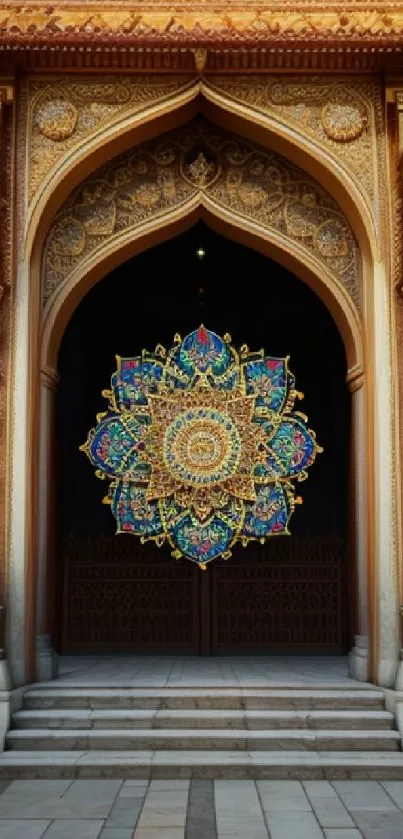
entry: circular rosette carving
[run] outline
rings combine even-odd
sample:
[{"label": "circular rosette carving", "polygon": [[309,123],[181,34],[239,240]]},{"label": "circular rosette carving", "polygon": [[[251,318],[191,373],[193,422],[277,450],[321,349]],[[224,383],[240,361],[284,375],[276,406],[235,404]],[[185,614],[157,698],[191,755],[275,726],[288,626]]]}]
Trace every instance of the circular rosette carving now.
[{"label": "circular rosette carving", "polygon": [[112,511],[117,521],[119,533],[133,533],[140,536],[145,540],[163,535],[163,527],[157,503],[147,501],[144,486],[138,485],[130,481],[120,480],[113,492],[112,505]]},{"label": "circular rosette carving", "polygon": [[367,121],[367,116],[363,108],[358,103],[350,102],[328,102],[324,107],[321,114],[321,120],[323,128],[327,136],[334,141],[347,143],[358,139],[364,131]]},{"label": "circular rosette carving", "polygon": [[68,139],[75,131],[78,119],[78,110],[71,102],[65,99],[53,99],[40,105],[35,115],[35,122],[41,134],[48,139],[53,141],[58,142]]},{"label": "circular rosette carving", "polygon": [[88,455],[94,466],[107,477],[113,478],[123,475],[127,478],[140,478],[146,476],[149,471],[148,464],[144,461],[145,439],[148,430],[146,423],[142,423],[129,416],[124,417],[111,414],[102,419],[90,433],[87,442],[82,448]]},{"label": "circular rosette carving", "polygon": [[247,506],[243,531],[248,538],[263,539],[271,535],[279,535],[288,534],[288,524],[291,513],[293,509],[292,495],[288,487],[283,484],[270,484],[258,488],[255,502]]}]

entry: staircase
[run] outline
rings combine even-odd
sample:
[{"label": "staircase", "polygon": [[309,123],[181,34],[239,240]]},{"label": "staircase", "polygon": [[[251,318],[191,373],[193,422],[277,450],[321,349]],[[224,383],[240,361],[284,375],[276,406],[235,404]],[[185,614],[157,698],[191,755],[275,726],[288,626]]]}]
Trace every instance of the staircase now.
[{"label": "staircase", "polygon": [[385,710],[383,693],[375,688],[254,688],[80,688],[56,686],[34,686],[25,693],[23,709],[14,714],[6,742],[6,750],[0,757],[0,778],[86,777],[221,778],[394,778],[403,779],[403,757],[393,715]]}]

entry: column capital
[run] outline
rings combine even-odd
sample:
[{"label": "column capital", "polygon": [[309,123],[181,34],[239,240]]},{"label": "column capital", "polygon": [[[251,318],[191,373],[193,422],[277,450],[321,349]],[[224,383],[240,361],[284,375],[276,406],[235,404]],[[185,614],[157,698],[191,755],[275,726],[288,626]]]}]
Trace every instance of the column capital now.
[{"label": "column capital", "polygon": [[56,391],[60,379],[59,375],[57,371],[53,369],[48,367],[41,368],[40,377],[41,385],[46,388],[52,390]]}]

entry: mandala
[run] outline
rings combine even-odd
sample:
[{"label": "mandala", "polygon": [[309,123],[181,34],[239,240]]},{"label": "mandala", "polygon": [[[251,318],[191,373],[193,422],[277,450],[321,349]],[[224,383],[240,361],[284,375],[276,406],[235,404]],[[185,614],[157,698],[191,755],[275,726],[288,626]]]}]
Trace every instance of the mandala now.
[{"label": "mandala", "polygon": [[195,562],[204,570],[208,562],[219,557],[227,559],[235,542],[246,546],[250,540],[265,541],[269,536],[289,534],[289,522],[295,506],[301,499],[295,495],[295,482],[306,479],[308,468],[321,450],[303,414],[293,410],[296,399],[303,397],[295,388],[295,380],[288,368],[288,359],[267,357],[263,351],[253,352],[245,345],[238,351],[232,346],[230,335],[221,337],[201,326],[182,340],[177,334],[169,352],[161,346],[136,358],[117,358],[117,370],[111,378],[111,389],[102,393],[108,400],[108,411],[97,416],[97,424],[81,449],[87,454],[99,477],[110,480],[109,490],[104,502],[110,504],[118,526],[117,533],[134,533],[144,542],[152,538],[159,546],[168,541],[175,558],[185,557]]}]

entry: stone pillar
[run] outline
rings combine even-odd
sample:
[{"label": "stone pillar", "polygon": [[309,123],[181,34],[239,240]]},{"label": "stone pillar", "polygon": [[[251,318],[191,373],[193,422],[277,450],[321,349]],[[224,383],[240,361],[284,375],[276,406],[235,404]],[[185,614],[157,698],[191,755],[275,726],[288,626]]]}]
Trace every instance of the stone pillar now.
[{"label": "stone pillar", "polygon": [[356,565],[355,579],[356,577],[355,607],[356,611],[355,624],[357,634],[354,637],[354,644],[349,656],[349,672],[352,677],[361,681],[367,681],[369,674],[369,605],[368,590],[366,492],[367,485],[366,462],[365,396],[363,373],[352,371],[347,377],[351,398],[352,446],[353,465],[353,474],[352,478],[354,506],[353,515],[354,519],[353,528],[353,553]]},{"label": "stone pillar", "polygon": [[396,468],[396,453],[394,449],[394,434],[393,423],[394,401],[393,397],[392,342],[390,300],[388,283],[383,264],[377,264],[374,273],[373,317],[375,369],[374,378],[373,410],[375,434],[374,459],[375,473],[375,578],[377,605],[376,623],[377,631],[377,650],[374,658],[377,663],[376,682],[382,687],[395,687],[399,658],[398,567],[398,545],[396,512],[397,502],[395,491],[394,475]]},{"label": "stone pillar", "polygon": [[54,498],[54,449],[55,395],[59,378],[56,371],[46,368],[41,371],[40,383],[41,387],[40,405],[39,480],[39,496],[38,511],[39,515],[38,544],[36,631],[36,672],[38,681],[49,680],[57,676],[58,664],[58,657],[51,645],[51,633],[53,621],[54,597],[53,585],[54,573],[54,545],[55,541],[54,524],[55,517],[53,508]]}]

